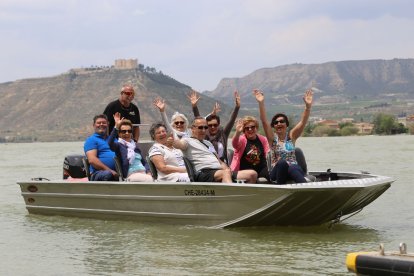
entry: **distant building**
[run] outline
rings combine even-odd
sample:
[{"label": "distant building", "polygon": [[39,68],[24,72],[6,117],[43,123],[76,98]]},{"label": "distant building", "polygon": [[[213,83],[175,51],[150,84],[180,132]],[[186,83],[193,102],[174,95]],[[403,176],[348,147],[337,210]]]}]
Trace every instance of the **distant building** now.
[{"label": "distant building", "polygon": [[342,118],[341,121],[343,123],[354,123],[354,119],[352,118]]},{"label": "distant building", "polygon": [[138,67],[138,60],[136,59],[116,59],[115,61],[114,68],[117,69],[134,69]]},{"label": "distant building", "polygon": [[405,126],[407,126],[408,118],[409,117],[398,117],[397,120],[397,122],[403,124]]},{"label": "distant building", "polygon": [[372,134],[374,128],[374,124],[361,122],[362,123],[355,123],[354,125],[357,129],[358,127],[358,134]]},{"label": "distant building", "polygon": [[316,122],[316,124],[329,127],[331,129],[339,130],[340,129],[338,121],[334,120],[324,120]]},{"label": "distant building", "polygon": [[414,125],[414,114],[407,116],[406,119],[406,125],[404,126],[411,128],[409,127],[413,127]]},{"label": "distant building", "polygon": [[414,123],[414,114],[413,114],[411,115],[410,115],[406,117],[406,121],[409,122]]},{"label": "distant building", "polygon": [[316,124],[320,121],[324,120],[323,119],[322,117],[310,116],[308,120],[310,122]]}]

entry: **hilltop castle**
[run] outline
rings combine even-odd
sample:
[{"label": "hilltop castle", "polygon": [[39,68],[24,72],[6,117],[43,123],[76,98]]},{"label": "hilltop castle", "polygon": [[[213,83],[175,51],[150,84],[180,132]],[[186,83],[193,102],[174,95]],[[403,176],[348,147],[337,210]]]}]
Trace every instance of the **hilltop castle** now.
[{"label": "hilltop castle", "polygon": [[111,69],[124,70],[134,69],[138,68],[138,59],[116,59],[113,66],[93,66],[77,68],[73,68],[69,70],[69,73],[73,72],[74,73],[81,74],[85,74],[93,72],[102,71],[107,71]]},{"label": "hilltop castle", "polygon": [[116,59],[115,62],[114,68],[117,69],[134,69],[138,67],[138,60],[136,59]]}]

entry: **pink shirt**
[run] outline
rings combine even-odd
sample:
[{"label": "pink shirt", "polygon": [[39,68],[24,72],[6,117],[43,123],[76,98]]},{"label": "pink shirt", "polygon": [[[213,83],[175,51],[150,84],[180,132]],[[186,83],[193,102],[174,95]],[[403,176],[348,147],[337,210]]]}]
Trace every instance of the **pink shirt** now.
[{"label": "pink shirt", "polygon": [[[232,171],[238,171],[240,167],[240,160],[242,156],[247,144],[247,140],[246,136],[243,134],[238,137],[233,137],[232,141],[232,145],[234,150],[234,153],[232,161],[230,167]],[[263,146],[265,152],[265,156],[266,156],[270,149],[267,139],[264,135],[257,134],[258,137]]]}]

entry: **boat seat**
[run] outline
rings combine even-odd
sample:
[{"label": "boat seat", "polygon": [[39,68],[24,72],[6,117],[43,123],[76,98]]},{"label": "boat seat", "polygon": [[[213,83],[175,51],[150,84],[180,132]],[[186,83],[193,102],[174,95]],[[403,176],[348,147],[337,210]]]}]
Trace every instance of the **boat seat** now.
[{"label": "boat seat", "polygon": [[152,141],[139,141],[138,144],[139,148],[141,151],[141,155],[144,156],[148,156],[149,149],[153,146],[154,142]]},{"label": "boat seat", "polygon": [[86,175],[89,181],[90,180],[91,180],[90,168],[90,164],[86,156],[85,155],[82,159],[82,161],[85,171]]},{"label": "boat seat", "polygon": [[113,159],[114,159],[116,172],[118,173],[119,177],[119,181],[125,181],[125,179],[122,172],[122,168],[120,160],[117,156],[114,156]]},{"label": "boat seat", "polygon": [[149,156],[146,156],[146,160],[148,164],[150,169],[151,175],[154,181],[157,181],[158,174],[157,171],[155,164],[153,163]]},{"label": "boat seat", "polygon": [[303,152],[300,148],[296,147],[295,150],[296,161],[297,161],[299,166],[301,167],[305,174],[306,175],[308,171],[307,170],[307,165],[305,157]]},{"label": "boat seat", "polygon": [[308,182],[312,182],[316,181],[316,177],[312,175],[308,174],[307,164],[306,161],[305,156],[301,148],[296,147],[295,150],[296,159],[299,165],[305,173],[305,178],[307,181]]},{"label": "boat seat", "polygon": [[196,172],[194,166],[190,160],[186,157],[183,156],[184,163],[187,171],[187,173],[189,177],[191,182],[196,182],[195,178],[196,174]]}]

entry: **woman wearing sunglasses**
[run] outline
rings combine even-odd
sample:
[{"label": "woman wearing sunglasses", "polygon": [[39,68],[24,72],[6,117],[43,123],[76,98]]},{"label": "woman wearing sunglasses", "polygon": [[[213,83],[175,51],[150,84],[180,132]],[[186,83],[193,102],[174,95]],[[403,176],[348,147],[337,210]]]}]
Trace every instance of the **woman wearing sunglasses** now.
[{"label": "woman wearing sunglasses", "polygon": [[183,158],[183,154],[181,150],[177,149],[172,146],[173,136],[170,144],[169,139],[167,132],[167,129],[165,125],[161,123],[154,123],[150,128],[149,132],[152,140],[156,141],[149,150],[148,155],[156,168],[157,172],[157,180],[160,181],[186,182],[190,182],[186,169]]},{"label": "woman wearing sunglasses", "polygon": [[269,145],[265,136],[258,134],[258,129],[259,125],[257,119],[251,116],[246,116],[242,119],[239,119],[236,124],[236,131],[232,139],[232,144],[234,151],[233,158],[231,164],[231,171],[237,171],[251,169],[255,170],[258,174],[258,178],[265,178],[269,180],[268,170],[267,169],[266,156],[269,151]]},{"label": "woman wearing sunglasses", "polygon": [[[108,143],[112,151],[114,151],[120,161],[123,175],[128,181],[149,182],[153,181],[152,177],[150,173],[149,167],[138,146],[133,139],[132,133],[133,129],[132,123],[128,120],[120,117],[122,116],[118,112],[113,115],[115,123],[115,125],[108,140]],[[114,140],[118,134],[118,141]]]},{"label": "woman wearing sunglasses", "polygon": [[153,101],[154,106],[158,108],[161,114],[163,122],[166,125],[168,133],[170,133],[175,132],[179,138],[186,137],[191,137],[191,131],[188,127],[188,120],[184,114],[177,112],[174,113],[171,118],[171,125],[168,121],[168,119],[165,110],[166,105],[164,100],[162,98],[158,97]]},{"label": "woman wearing sunglasses", "polygon": [[275,114],[269,124],[267,120],[264,102],[264,95],[262,91],[255,89],[253,92],[259,105],[260,118],[262,122],[263,126],[268,142],[271,147],[271,159],[272,169],[270,172],[270,179],[278,184],[285,184],[290,179],[297,183],[302,183],[306,182],[305,173],[296,161],[295,148],[296,141],[302,134],[308,120],[313,100],[313,93],[311,89],[306,91],[303,97],[305,108],[300,121],[290,130],[288,129],[289,123],[287,116],[285,114],[279,113]]}]

